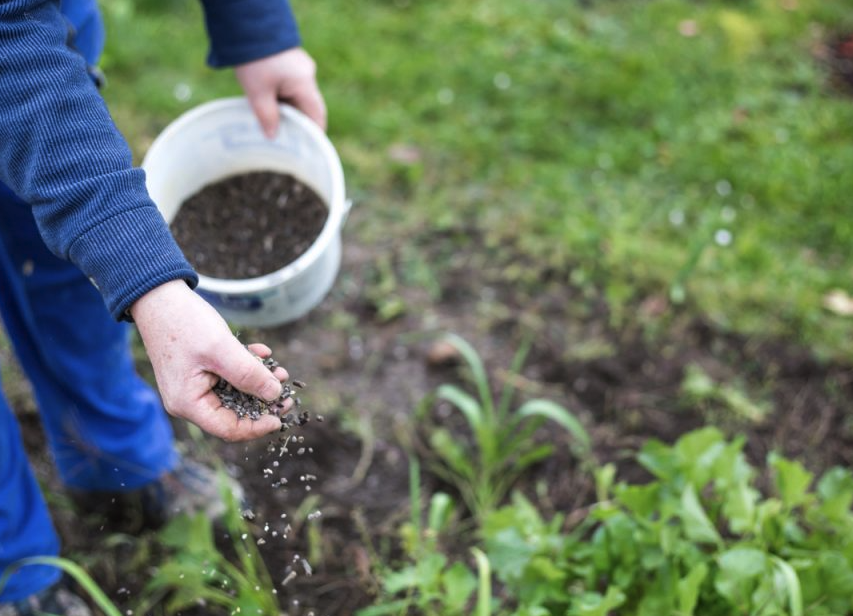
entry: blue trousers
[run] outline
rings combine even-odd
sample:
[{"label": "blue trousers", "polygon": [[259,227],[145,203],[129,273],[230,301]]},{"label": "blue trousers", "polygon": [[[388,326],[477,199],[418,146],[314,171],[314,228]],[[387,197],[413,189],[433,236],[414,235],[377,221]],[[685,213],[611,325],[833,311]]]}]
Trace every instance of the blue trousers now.
[{"label": "blue trousers", "polygon": [[[130,351],[128,325],[112,321],[97,290],[77,268],[51,254],[40,239],[30,208],[0,183],[0,312],[17,358],[32,385],[50,450],[63,483],[73,488],[92,491],[129,491],[157,479],[177,463],[171,428],[157,394],[136,375]],[[4,397],[0,393],[0,576],[7,566],[26,556],[57,555],[60,546],[45,503],[27,460],[17,423]],[[61,572],[50,567],[28,566],[18,570],[0,594],[0,603],[24,598],[56,582]]]}]

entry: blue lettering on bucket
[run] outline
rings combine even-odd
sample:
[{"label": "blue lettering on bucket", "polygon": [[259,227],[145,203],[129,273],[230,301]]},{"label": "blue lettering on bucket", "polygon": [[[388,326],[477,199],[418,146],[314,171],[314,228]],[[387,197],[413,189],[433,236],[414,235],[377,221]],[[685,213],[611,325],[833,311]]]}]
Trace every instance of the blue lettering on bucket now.
[{"label": "blue lettering on bucket", "polygon": [[195,291],[212,305],[217,307],[246,312],[255,312],[261,309],[263,305],[263,301],[261,297],[253,295],[245,296],[227,296],[198,289]]}]

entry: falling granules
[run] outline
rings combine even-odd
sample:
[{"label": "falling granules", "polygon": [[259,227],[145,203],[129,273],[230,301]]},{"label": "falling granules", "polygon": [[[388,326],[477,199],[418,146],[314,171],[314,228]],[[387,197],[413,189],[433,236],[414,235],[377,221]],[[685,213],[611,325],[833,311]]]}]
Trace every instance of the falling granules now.
[{"label": "falling granules", "polygon": [[[224,379],[220,379],[213,389],[223,406],[231,410],[240,418],[247,417],[252,420],[258,420],[261,416],[269,414],[279,417],[282,423],[282,432],[294,426],[301,426],[308,422],[309,418],[308,412],[300,409],[301,399],[296,395],[297,391],[306,387],[304,382],[296,380],[282,383],[282,393],[276,400],[269,402],[255,396],[240,391]],[[281,365],[272,358],[263,359],[259,359],[271,372]],[[290,414],[285,411],[286,403],[288,399],[292,400],[296,412]]]}]

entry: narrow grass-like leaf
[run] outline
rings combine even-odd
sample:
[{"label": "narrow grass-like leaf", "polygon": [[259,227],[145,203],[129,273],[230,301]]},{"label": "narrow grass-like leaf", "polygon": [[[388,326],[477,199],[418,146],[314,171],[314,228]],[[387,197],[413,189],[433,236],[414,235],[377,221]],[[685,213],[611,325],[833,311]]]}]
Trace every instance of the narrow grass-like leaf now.
[{"label": "narrow grass-like leaf", "polygon": [[586,458],[591,454],[591,440],[588,433],[577,418],[563,406],[545,399],[534,399],[523,404],[517,412],[520,417],[542,417],[552,420],[568,431],[574,438],[578,446],[578,453]]},{"label": "narrow grass-like leaf", "polygon": [[527,451],[516,459],[513,465],[520,472],[539,461],[550,456],[553,452],[554,448],[549,444],[545,444]]},{"label": "narrow grass-like leaf", "polygon": [[484,422],[483,409],[480,403],[470,395],[453,385],[444,384],[440,386],[437,391],[438,398],[446,400],[458,408],[465,417],[475,435],[479,434]]},{"label": "narrow grass-like leaf", "polygon": [[465,360],[471,371],[474,384],[477,389],[485,413],[490,417],[494,417],[494,403],[486,371],[477,351],[463,338],[455,334],[450,333],[445,335],[444,339],[458,350]]},{"label": "narrow grass-like leaf", "polygon": [[475,616],[490,616],[491,612],[491,569],[489,561],[486,555],[482,551],[475,547],[470,549],[475,558],[477,564],[478,574],[478,581],[477,600],[475,610]]},{"label": "narrow grass-like leaf", "polygon": [[0,593],[2,591],[12,574],[19,568],[32,565],[41,565],[59,568],[71,576],[85,590],[100,609],[108,616],[121,616],[120,612],[99,586],[84,569],[72,561],[61,557],[43,556],[38,556],[21,559],[9,565],[0,577]]},{"label": "narrow grass-like leaf", "polygon": [[420,475],[420,466],[416,456],[409,456],[409,486],[410,508],[411,522],[419,550],[420,548],[422,535],[421,528],[421,518],[420,514],[421,506]]},{"label": "narrow grass-like leaf", "polygon": [[497,416],[503,419],[508,415],[513,393],[515,389],[512,378],[519,374],[532,345],[532,340],[528,335],[522,342],[519,348],[513,358],[508,376],[503,386],[497,409]]},{"label": "narrow grass-like leaf", "polygon": [[453,512],[454,503],[451,497],[447,494],[443,492],[437,492],[431,496],[428,517],[428,529],[432,532],[437,534],[445,530]]}]

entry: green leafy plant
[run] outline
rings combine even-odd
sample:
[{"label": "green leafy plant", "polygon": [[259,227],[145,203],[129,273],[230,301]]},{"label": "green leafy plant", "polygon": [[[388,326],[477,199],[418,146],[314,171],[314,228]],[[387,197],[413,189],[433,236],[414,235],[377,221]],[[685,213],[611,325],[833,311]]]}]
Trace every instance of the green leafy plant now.
[{"label": "green leafy plant", "polygon": [[[691,405],[697,405],[708,411],[715,409],[721,411],[737,422],[745,422],[758,423],[764,420],[771,410],[770,405],[763,401],[755,401],[741,384],[729,384],[716,382],[701,366],[693,364],[687,366],[681,386],[681,390],[686,402]],[[716,420],[726,420],[727,416],[716,417]]]},{"label": "green leafy plant", "polygon": [[618,606],[618,613],[641,616],[729,616],[736,613],[766,616],[827,616],[853,613],[853,475],[838,467],[827,472],[811,491],[813,476],[798,463],[771,454],[767,469],[772,473],[774,494],[764,498],[755,486],[757,472],[742,455],[743,439],[727,442],[719,430],[708,428],[687,434],[671,447],[651,440],[638,455],[638,460],[656,479],[644,485],[601,483],[606,499],[596,504],[581,524],[565,533],[563,516],[544,521],[533,504],[516,494],[512,503],[488,516],[482,527],[486,552],[507,595],[517,603],[514,614],[544,616],[554,614],[608,614]]},{"label": "green leafy plant", "polygon": [[444,339],[458,350],[467,365],[477,395],[472,395],[453,384],[442,384],[436,392],[437,398],[448,402],[461,413],[471,431],[472,438],[468,441],[452,434],[448,428],[437,426],[430,427],[429,444],[436,457],[433,472],[455,485],[470,510],[478,517],[485,515],[501,502],[519,476],[528,468],[553,452],[552,444],[537,444],[532,436],[543,423],[550,420],[563,428],[573,437],[573,449],[585,465],[591,464],[591,448],[588,434],[576,417],[562,406],[545,399],[529,400],[513,411],[512,406],[516,391],[515,379],[529,350],[529,342],[524,343],[516,353],[499,398],[495,400],[485,368],[475,349],[461,337],[450,333]]},{"label": "green leafy plant", "polygon": [[490,571],[487,557],[479,550],[472,552],[478,566],[479,578],[462,562],[453,562],[440,550],[439,537],[450,529],[453,512],[453,502],[447,494],[439,492],[431,497],[425,527],[421,521],[422,513],[420,483],[420,465],[416,458],[410,458],[410,496],[411,518],[400,530],[402,545],[410,562],[397,569],[389,569],[379,572],[382,579],[382,596],[374,605],[358,612],[358,616],[381,616],[393,614],[405,615],[416,609],[419,613],[440,614],[444,616],[468,615],[472,594],[477,593],[475,615],[489,615],[488,606],[491,600]]},{"label": "green leafy plant", "polygon": [[222,521],[232,541],[237,563],[233,563],[216,547],[212,521],[203,512],[193,516],[178,516],[157,534],[159,541],[168,553],[168,558],[155,571],[145,587],[145,597],[136,611],[143,614],[154,605],[163,602],[167,613],[174,614],[192,606],[203,605],[220,606],[232,613],[276,615],[280,613],[274,585],[255,544],[249,526],[243,518],[238,504],[231,490],[221,480],[221,493],[227,507]]},{"label": "green leafy plant", "polygon": [[[509,616],[837,616],[853,614],[853,472],[835,467],[817,479],[798,462],[771,453],[763,469],[754,468],[744,457],[742,438],[727,440],[717,428],[705,428],[686,434],[671,446],[651,439],[635,458],[655,478],[644,485],[618,481],[615,468],[609,464],[594,470],[597,500],[582,516],[558,514],[546,520],[535,504],[517,492],[508,504],[477,520],[475,553],[478,577],[462,562],[451,562],[441,543],[432,540],[425,529],[415,551],[408,552],[410,563],[384,576],[382,602],[359,616],[390,614],[447,614],[467,613]],[[771,478],[769,495],[757,489],[759,472]]]}]

